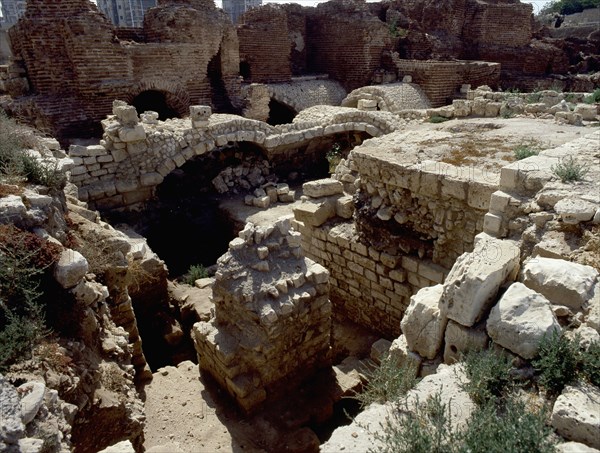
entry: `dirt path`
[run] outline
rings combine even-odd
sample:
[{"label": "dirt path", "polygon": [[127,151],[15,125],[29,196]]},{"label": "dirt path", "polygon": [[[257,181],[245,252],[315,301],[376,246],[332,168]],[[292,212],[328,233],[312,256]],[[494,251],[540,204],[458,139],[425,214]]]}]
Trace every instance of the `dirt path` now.
[{"label": "dirt path", "polygon": [[155,453],[187,453],[246,452],[257,453],[263,451],[253,448],[244,441],[245,437],[243,423],[218,408],[199,376],[198,366],[186,360],[175,367],[164,367],[154,374],[153,381],[145,387],[146,399],[145,405],[146,423],[144,431],[146,450]]}]

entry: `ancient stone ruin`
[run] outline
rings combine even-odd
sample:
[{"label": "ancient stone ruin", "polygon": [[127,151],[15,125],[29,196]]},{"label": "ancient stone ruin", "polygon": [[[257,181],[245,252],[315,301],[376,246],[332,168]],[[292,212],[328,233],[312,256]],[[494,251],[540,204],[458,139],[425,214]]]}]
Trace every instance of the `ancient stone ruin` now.
[{"label": "ancient stone ruin", "polygon": [[[451,412],[447,428],[462,434],[492,413],[494,419],[483,428],[491,430],[510,425],[508,398],[527,402],[505,440],[517,442],[535,418],[538,444],[563,452],[600,450],[599,362],[600,340],[600,93],[598,33],[589,26],[590,14],[567,18],[567,28],[550,30],[544,17],[532,15],[532,5],[513,0],[418,0],[369,3],[357,0],[334,0],[311,7],[270,4],[248,10],[236,25],[209,0],[161,0],[147,11],[142,28],[116,28],[87,0],[28,0],[25,14],[9,31],[11,54],[0,70],[0,104],[9,116],[0,115],[0,446],[2,452],[182,452],[215,451],[320,452],[396,450],[388,444],[390,430],[418,420],[417,435],[428,423],[423,404],[438,403]],[[481,397],[467,358],[473,352],[496,355],[506,368],[501,387]],[[549,361],[569,375],[559,385],[543,373]],[[562,341],[562,353],[549,354],[547,341]]]}]

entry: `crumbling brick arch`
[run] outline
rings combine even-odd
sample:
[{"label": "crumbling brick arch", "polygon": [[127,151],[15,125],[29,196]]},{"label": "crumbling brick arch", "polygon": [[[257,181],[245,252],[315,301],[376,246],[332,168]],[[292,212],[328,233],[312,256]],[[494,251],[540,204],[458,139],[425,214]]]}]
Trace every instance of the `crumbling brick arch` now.
[{"label": "crumbling brick arch", "polygon": [[184,117],[189,115],[190,99],[189,94],[184,87],[176,83],[171,82],[167,80],[154,79],[152,80],[146,80],[138,84],[128,95],[126,102],[133,105],[136,98],[141,94],[145,92],[158,92],[164,94],[164,99],[169,108],[175,112],[177,117]]},{"label": "crumbling brick arch", "polygon": [[276,125],[292,123],[293,119],[295,118],[299,111],[298,107],[291,104],[295,104],[295,103],[286,98],[284,99],[272,94],[269,101],[269,115],[267,123],[274,126]]}]

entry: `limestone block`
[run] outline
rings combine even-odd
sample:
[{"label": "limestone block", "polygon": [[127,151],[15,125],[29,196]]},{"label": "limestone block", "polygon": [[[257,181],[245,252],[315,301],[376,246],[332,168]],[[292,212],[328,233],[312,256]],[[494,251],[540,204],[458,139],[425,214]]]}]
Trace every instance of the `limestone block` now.
[{"label": "limestone block", "polygon": [[520,282],[512,284],[493,308],[487,321],[487,327],[488,333],[494,342],[517,354],[526,359],[532,359],[538,354],[539,344],[543,337],[561,329],[559,324],[553,312],[549,301],[542,295],[528,288]]},{"label": "limestone block", "polygon": [[10,195],[0,198],[0,223],[13,223],[17,221],[26,215],[27,209],[22,200],[20,196],[14,195]]},{"label": "limestone block", "polygon": [[271,198],[267,195],[265,195],[265,196],[253,198],[253,205],[260,208],[264,209],[268,208],[271,202]]},{"label": "limestone block", "polygon": [[20,399],[16,389],[4,376],[0,374],[0,417],[1,421],[0,426],[0,445],[7,443],[12,444],[16,443],[24,434],[25,427],[21,418],[21,412]]},{"label": "limestone block", "polygon": [[410,304],[405,313],[401,323],[401,329],[406,339],[409,348],[424,357],[432,359],[438,354],[443,340],[447,319],[446,315],[440,310],[440,303],[443,293],[443,285],[436,285],[434,286],[421,289],[418,293],[412,296]]},{"label": "limestone block", "polygon": [[581,115],[581,118],[586,121],[594,121],[598,113],[597,106],[595,105],[581,104],[575,105],[574,113]]},{"label": "limestone block", "polygon": [[352,196],[348,195],[349,196],[343,196],[336,200],[336,212],[337,216],[342,217],[340,218],[348,219],[352,218],[354,211],[354,204]]},{"label": "limestone block", "polygon": [[207,121],[212,114],[212,110],[210,106],[202,105],[191,105],[190,108],[190,117],[192,121]]},{"label": "limestone block", "polygon": [[593,267],[570,262],[558,259],[536,257],[529,260],[525,265],[523,271],[523,283],[530,288],[542,294],[554,304],[563,305],[575,310],[580,310],[585,302],[592,298],[594,286],[598,278],[598,272]]},{"label": "limestone block", "polygon": [[118,133],[121,140],[126,143],[131,142],[141,141],[146,139],[146,132],[142,124],[137,124],[132,127],[124,127],[120,128]]},{"label": "limestone block", "polygon": [[18,392],[25,396],[21,397],[20,405],[22,422],[26,425],[34,419],[43,403],[46,387],[43,382],[28,382],[18,387]]},{"label": "limestone block", "polygon": [[129,127],[138,124],[139,120],[136,108],[133,106],[125,104],[123,105],[113,105],[113,113],[116,117],[119,122]]},{"label": "limestone block", "polygon": [[566,386],[562,393],[557,399],[553,408],[551,420],[552,427],[556,430],[559,435],[569,440],[582,443],[594,448],[600,448],[600,389],[588,384],[580,383],[574,386]]},{"label": "limestone block", "polygon": [[106,448],[97,453],[136,453],[130,440],[124,440]]},{"label": "limestone block", "polygon": [[62,250],[62,252],[58,261],[55,263],[54,276],[58,283],[64,288],[71,288],[78,284],[88,271],[89,268],[87,260],[77,251],[69,249]]},{"label": "limestone block", "polygon": [[498,102],[489,102],[485,104],[484,116],[487,117],[496,117],[500,114],[502,106],[502,104]]},{"label": "limestone block", "polygon": [[316,202],[304,202],[293,208],[295,219],[308,225],[317,227],[321,225],[331,218],[335,216],[335,210],[331,202],[314,203]]},{"label": "limestone block", "polygon": [[465,327],[451,320],[448,323],[445,333],[444,363],[451,364],[460,361],[461,355],[469,350],[476,350],[486,348],[488,341],[488,337],[485,330]]},{"label": "limestone block", "polygon": [[382,360],[388,355],[391,344],[392,343],[388,340],[381,338],[373,343],[371,347],[370,356],[371,360],[373,360],[376,364],[380,365]]},{"label": "limestone block", "polygon": [[376,111],[377,109],[377,102],[376,100],[368,99],[359,99],[357,105],[358,110],[371,111]]},{"label": "limestone block", "polygon": [[555,113],[555,118],[558,123],[564,123],[573,125],[578,126],[582,126],[582,119],[581,115],[573,112],[566,112],[560,111]]},{"label": "limestone block", "polygon": [[577,224],[581,222],[586,222],[592,220],[596,212],[598,205],[582,199],[574,198],[563,198],[555,204],[554,209],[560,216],[565,223],[570,224]]},{"label": "limestone block", "polygon": [[309,182],[303,184],[303,194],[312,198],[318,198],[322,197],[335,195],[343,193],[343,186],[341,182],[330,178],[323,179]]},{"label": "limestone block", "polygon": [[575,442],[567,442],[556,445],[555,448],[556,453],[600,453],[600,450],[593,448],[587,446],[581,443]]},{"label": "limestone block", "polygon": [[140,179],[141,181],[141,185],[144,187],[151,186],[155,186],[159,184],[163,181],[163,177],[160,173],[156,172],[150,172],[152,173],[147,173],[142,175]]},{"label": "limestone block", "polygon": [[461,255],[456,261],[446,278],[443,297],[444,308],[449,318],[467,327],[473,326],[487,311],[491,305],[501,285],[508,281],[514,280],[518,271],[520,253],[520,249],[510,241],[499,240],[482,233],[477,236],[477,240],[473,252]]},{"label": "limestone block", "polygon": [[104,286],[98,283],[93,282],[89,282],[84,279],[82,279],[71,291],[77,301],[87,306],[91,305],[94,303],[104,300],[109,297],[108,289]]},{"label": "limestone block", "polygon": [[410,366],[414,368],[415,378],[419,373],[420,367],[423,360],[421,356],[410,350],[405,336],[403,335],[395,339],[390,346],[389,351],[389,355],[392,360],[395,360],[399,367],[406,367]]},{"label": "limestone block", "polygon": [[456,99],[458,100],[454,100],[452,104],[454,109],[454,116],[457,117],[466,117],[470,115],[471,113],[471,104],[469,101],[465,100],[460,100]]}]

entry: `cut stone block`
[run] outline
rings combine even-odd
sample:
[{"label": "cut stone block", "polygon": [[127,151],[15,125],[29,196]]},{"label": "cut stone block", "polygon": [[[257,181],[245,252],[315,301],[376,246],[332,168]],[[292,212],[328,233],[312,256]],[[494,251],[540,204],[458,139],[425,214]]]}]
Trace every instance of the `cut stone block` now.
[{"label": "cut stone block", "polygon": [[554,429],[564,438],[573,441],[582,443],[594,448],[600,448],[600,389],[593,386],[581,383],[575,386],[566,386],[562,393],[557,399],[553,408],[551,422]]},{"label": "cut stone block", "polygon": [[303,184],[303,194],[312,198],[318,198],[326,196],[330,196],[344,193],[343,192],[343,186],[341,182],[337,180],[329,178],[308,182]]}]

